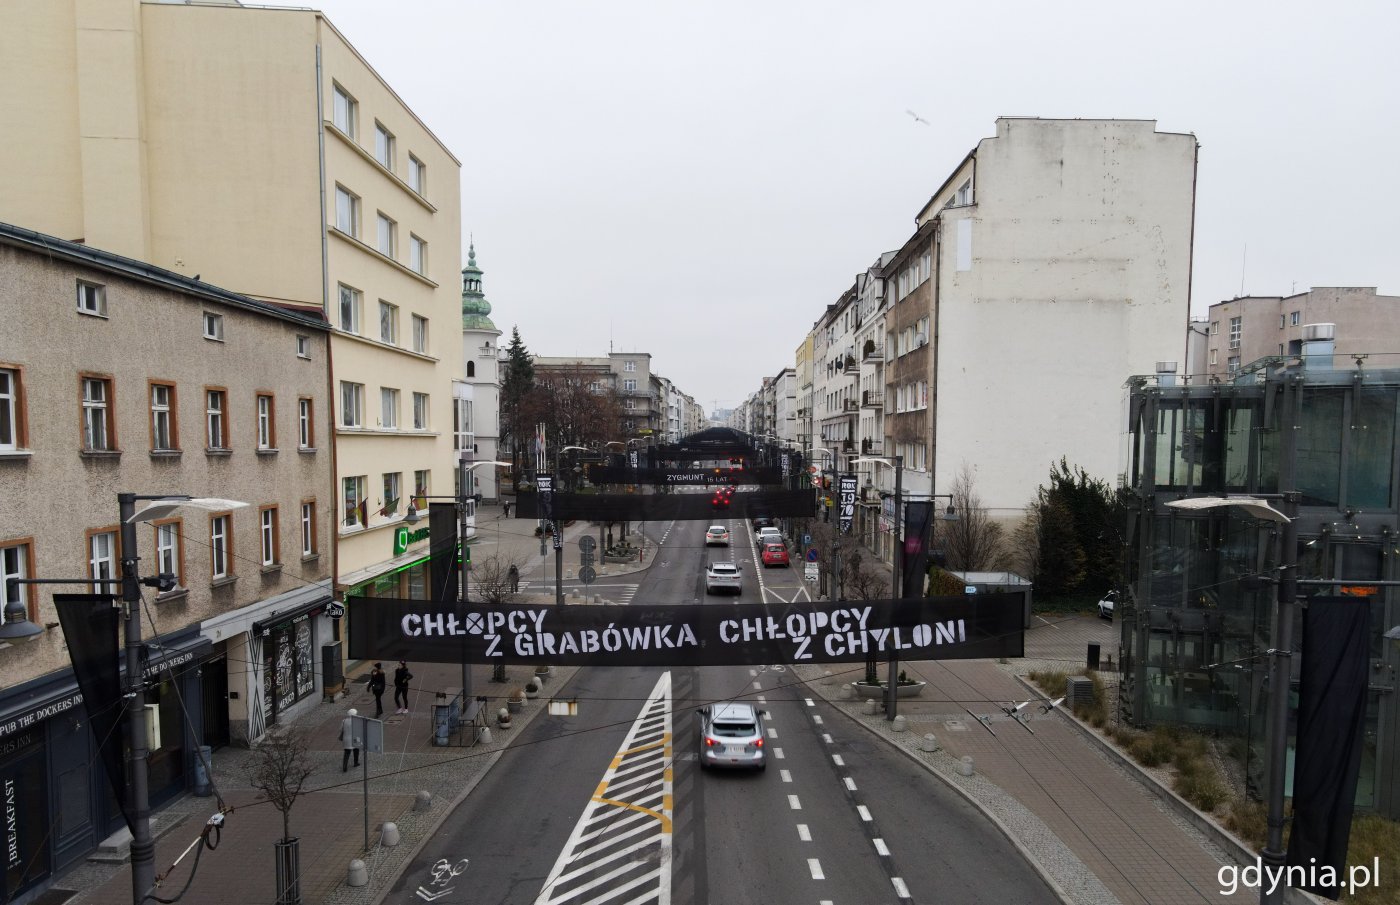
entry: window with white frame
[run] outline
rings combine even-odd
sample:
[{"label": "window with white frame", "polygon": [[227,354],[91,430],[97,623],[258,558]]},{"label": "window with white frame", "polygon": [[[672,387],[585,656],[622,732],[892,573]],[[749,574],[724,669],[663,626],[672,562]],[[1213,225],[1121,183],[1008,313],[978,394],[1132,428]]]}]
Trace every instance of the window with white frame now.
[{"label": "window with white frame", "polygon": [[298,445],[300,449],[310,449],[314,447],[314,440],[313,399],[309,397],[301,397],[298,401]]},{"label": "window with white frame", "polygon": [[1231,356],[1227,358],[1227,370],[1229,374],[1234,374],[1239,368],[1240,364],[1240,360],[1239,356]]},{"label": "window with white frame", "polygon": [[415,508],[421,508],[425,507],[427,502],[425,498],[431,494],[431,474],[430,470],[415,470],[414,475],[414,494],[417,499],[415,503]]},{"label": "window with white frame", "polygon": [[230,515],[218,515],[210,518],[210,549],[211,579],[218,579],[228,577],[231,571],[230,528]]},{"label": "window with white frame", "polygon": [[301,534],[302,556],[307,557],[315,555],[317,551],[315,513],[315,503],[313,499],[301,502]]},{"label": "window with white frame", "polygon": [[299,358],[310,359],[310,337],[303,335],[297,335],[295,338],[295,346],[296,354]]},{"label": "window with white frame", "polygon": [[1286,325],[1286,317],[1284,314],[1280,314],[1280,329],[1283,329]]},{"label": "window with white frame", "polygon": [[183,583],[182,557],[180,547],[180,522],[159,523],[155,525],[155,533],[156,565],[158,573],[173,575],[178,583]]},{"label": "window with white frame", "polygon": [[413,351],[422,354],[428,354],[428,319],[415,314],[412,318],[412,333]]},{"label": "window with white frame", "polygon": [[10,585],[9,579],[30,579],[30,552],[28,542],[12,542],[0,548],[0,611],[11,602],[20,602],[32,618],[34,614],[28,600],[33,596],[27,585]]},{"label": "window with white frame", "polygon": [[360,334],[362,300],[362,294],[360,290],[343,284],[338,284],[339,314],[339,324],[342,331],[354,334]]},{"label": "window with white frame", "polygon": [[362,527],[366,524],[367,514],[364,509],[367,476],[362,476],[347,477],[342,480],[343,508],[344,516],[343,523],[346,528]]},{"label": "window with white frame", "polygon": [[401,473],[383,473],[382,477],[384,506],[381,512],[387,517],[393,517],[398,511],[401,498]]},{"label": "window with white frame", "polygon": [[203,334],[204,338],[222,342],[224,338],[223,315],[207,311],[203,313]]},{"label": "window with white frame", "polygon": [[175,388],[173,384],[152,383],[150,387],[151,393],[150,403],[151,419],[151,445],[153,450],[162,451],[171,451],[176,449],[178,445],[175,420],[176,413],[175,400]]},{"label": "window with white frame", "polygon": [[19,449],[21,444],[20,429],[22,422],[22,404],[20,378],[18,369],[0,368],[0,450],[11,451]]},{"label": "window with white frame", "polygon": [[426,165],[414,155],[410,154],[408,170],[408,185],[421,196],[426,196]]},{"label": "window with white frame", "polygon": [[1212,321],[1210,325],[1210,335],[1218,335],[1219,329],[1219,321]]},{"label": "window with white frame", "polygon": [[1301,322],[1301,311],[1293,311],[1290,315],[1290,326],[1298,326]]},{"label": "window with white frame", "polygon": [[637,388],[637,383],[636,379],[625,379],[623,382],[623,387],[624,391],[631,392],[635,391]]},{"label": "window with white frame", "polygon": [[100,532],[89,535],[89,577],[94,580],[92,587],[93,593],[112,593],[115,586],[103,582],[113,579],[116,574],[116,532]]},{"label": "window with white frame", "polygon": [[275,404],[274,399],[271,395],[259,394],[256,398],[257,430],[257,448],[261,450],[270,450],[275,448]]},{"label": "window with white frame", "polygon": [[427,243],[419,237],[411,234],[410,243],[410,257],[409,266],[416,274],[425,275],[426,269]]},{"label": "window with white frame", "polygon": [[1217,364],[1217,349],[1211,349],[1209,353],[1209,364],[1213,366]]},{"label": "window with white frame", "polygon": [[954,201],[955,205],[966,205],[972,203],[972,184],[971,179],[967,179],[957,190]]},{"label": "window with white frame", "polygon": [[624,372],[636,372],[636,362],[630,360],[624,362]]},{"label": "window with white frame", "polygon": [[110,451],[114,449],[114,425],[109,408],[112,394],[111,379],[99,377],[84,377],[82,381],[82,401],[84,432],[84,449],[88,451]]},{"label": "window with white frame", "polygon": [[107,317],[107,306],[105,294],[105,286],[84,280],[78,280],[76,284],[77,302],[77,309],[80,313],[102,317]]},{"label": "window with white frame", "polygon": [[383,300],[379,300],[379,329],[381,342],[392,345],[397,345],[398,337],[398,321],[399,311],[398,307]]},{"label": "window with white frame", "polygon": [[385,430],[397,429],[398,425],[399,397],[399,389],[381,387],[381,409],[380,426]]},{"label": "window with white frame", "polygon": [[342,186],[337,185],[335,191],[335,226],[341,232],[357,238],[359,234],[360,212],[360,198]]},{"label": "window with white frame", "polygon": [[429,394],[413,392],[413,430],[429,430]]},{"label": "window with white frame", "polygon": [[278,509],[275,505],[260,509],[260,531],[261,565],[265,567],[277,565],[279,561],[278,553],[280,542],[278,519]]},{"label": "window with white frame", "polygon": [[383,166],[392,171],[394,167],[395,137],[382,123],[376,122],[375,127],[375,159]]},{"label": "window with white frame", "polygon": [[397,225],[394,220],[380,212],[377,216],[377,250],[382,254],[391,258],[395,257],[396,251],[396,235]]},{"label": "window with white frame", "polygon": [[352,138],[356,138],[358,105],[354,97],[336,83],[333,87],[333,103],[332,107],[333,123],[341,132]]},{"label": "window with white frame", "polygon": [[206,391],[206,434],[207,448],[215,450],[228,449],[228,441],[226,425],[226,391],[219,389],[211,389]]},{"label": "window with white frame", "polygon": [[341,381],[341,426],[347,428],[359,428],[363,425],[364,388],[363,384]]},{"label": "window with white frame", "polygon": [[1233,317],[1230,319],[1229,346],[1232,350],[1240,347],[1242,335],[1242,317]]}]

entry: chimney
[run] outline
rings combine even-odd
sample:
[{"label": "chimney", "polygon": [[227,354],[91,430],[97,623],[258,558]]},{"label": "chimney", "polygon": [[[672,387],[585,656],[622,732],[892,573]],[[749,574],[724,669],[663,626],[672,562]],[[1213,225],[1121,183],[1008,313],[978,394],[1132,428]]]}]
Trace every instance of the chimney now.
[{"label": "chimney", "polygon": [[1176,385],[1178,365],[1177,361],[1157,361],[1155,367],[1158,387],[1168,387]]},{"label": "chimney", "polygon": [[1302,329],[1302,356],[1304,369],[1324,371],[1333,369],[1333,357],[1335,350],[1335,323],[1316,323],[1304,325]]}]

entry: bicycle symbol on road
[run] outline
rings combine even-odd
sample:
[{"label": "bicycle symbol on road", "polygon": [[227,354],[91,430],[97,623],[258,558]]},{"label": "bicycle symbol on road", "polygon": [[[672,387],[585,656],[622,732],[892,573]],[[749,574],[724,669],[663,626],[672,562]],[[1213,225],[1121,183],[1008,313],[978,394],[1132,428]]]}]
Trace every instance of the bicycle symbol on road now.
[{"label": "bicycle symbol on road", "polygon": [[464,871],[470,862],[464,858],[453,864],[444,858],[438,860],[429,870],[431,878],[429,882],[431,887],[438,887],[437,891],[420,885],[416,891],[418,897],[426,902],[432,902],[447,895],[455,889],[446,885]]}]

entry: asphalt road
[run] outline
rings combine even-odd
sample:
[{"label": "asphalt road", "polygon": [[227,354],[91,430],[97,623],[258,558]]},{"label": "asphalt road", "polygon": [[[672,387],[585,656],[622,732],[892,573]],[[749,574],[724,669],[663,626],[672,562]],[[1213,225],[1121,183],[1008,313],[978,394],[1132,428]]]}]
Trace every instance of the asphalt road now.
[{"label": "asphalt road", "polygon": [[[808,694],[782,667],[582,668],[559,693],[579,701],[577,717],[537,717],[419,854],[386,897],[390,903],[512,903],[548,905],[654,902],[687,905],[758,903],[781,905],[877,905],[881,903],[1049,903],[1055,897],[997,829],[922,768]],[[634,577],[637,601],[729,605],[736,597],[705,595],[702,570],[708,558],[734,558],[744,571],[742,602],[783,602],[808,593],[799,569],[756,567],[750,527],[740,519],[715,520],[731,526],[732,548],[705,548],[703,522],[650,526],[665,541],[651,569]],[[763,773],[702,771],[697,763],[697,706],[730,699],[749,700],[768,712],[769,767]]]}]

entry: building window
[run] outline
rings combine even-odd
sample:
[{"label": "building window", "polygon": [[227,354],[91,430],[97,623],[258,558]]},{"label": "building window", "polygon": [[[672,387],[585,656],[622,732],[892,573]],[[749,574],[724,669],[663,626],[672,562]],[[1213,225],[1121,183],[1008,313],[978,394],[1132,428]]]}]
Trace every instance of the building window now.
[{"label": "building window", "polygon": [[624,391],[631,392],[635,391],[637,387],[637,381],[634,379],[627,379],[623,381],[623,387]]},{"label": "building window", "polygon": [[314,447],[314,440],[313,399],[309,397],[301,397],[298,401],[298,444],[300,449],[310,449]]},{"label": "building window", "polygon": [[422,354],[428,354],[428,319],[414,314],[412,318],[413,337],[413,351]]},{"label": "building window", "polygon": [[957,190],[954,201],[955,205],[967,205],[972,203],[972,184],[969,178]]},{"label": "building window", "polygon": [[363,527],[367,521],[367,514],[365,510],[365,494],[367,477],[363,476],[347,477],[343,479],[343,498],[344,526],[348,528]]},{"label": "building window", "polygon": [[310,359],[310,340],[308,336],[302,335],[297,335],[295,339],[295,346],[297,357],[305,359]]},{"label": "building window", "polygon": [[361,291],[344,284],[338,284],[339,312],[340,329],[346,333],[359,334],[361,321],[362,295]]},{"label": "building window", "polygon": [[396,222],[382,213],[377,214],[377,248],[380,253],[391,258],[395,257],[396,251]]},{"label": "building window", "polygon": [[338,184],[335,191],[335,225],[338,230],[353,237],[358,237],[359,233],[360,213],[360,198]]},{"label": "building window", "polygon": [[89,577],[93,580],[92,593],[116,593],[116,585],[108,584],[117,574],[117,533],[113,530],[91,531],[88,536],[89,556]]},{"label": "building window", "polygon": [[381,514],[387,517],[392,517],[397,513],[400,501],[401,491],[401,473],[384,473],[382,477],[383,481],[383,497],[384,503]]},{"label": "building window", "polygon": [[301,502],[301,534],[302,556],[307,557],[314,556],[317,552],[316,522],[315,513],[315,499],[308,499]]},{"label": "building window", "polygon": [[384,167],[392,171],[394,166],[395,136],[382,124],[376,121],[375,128],[375,158]]},{"label": "building window", "polygon": [[275,403],[273,395],[259,394],[256,398],[257,426],[257,448],[261,450],[271,450],[276,448],[275,427]]},{"label": "building window", "polygon": [[416,274],[425,275],[426,268],[427,243],[415,235],[411,234],[410,245],[410,257],[409,266]]},{"label": "building window", "polygon": [[381,387],[381,411],[380,426],[387,430],[397,429],[398,425],[397,417],[399,408],[399,390],[393,388]]},{"label": "building window", "polygon": [[226,426],[226,391],[222,389],[207,389],[206,394],[206,435],[207,447],[212,450],[221,450],[229,448]]},{"label": "building window", "polygon": [[88,451],[115,451],[115,425],[110,410],[112,395],[112,379],[103,377],[83,377],[81,381],[82,389],[82,402],[84,449]]},{"label": "building window", "polygon": [[624,372],[636,372],[636,362],[630,360],[625,362],[624,363]]},{"label": "building window", "polygon": [[1212,321],[1210,325],[1210,331],[1211,335],[1218,335],[1219,321]]},{"label": "building window", "polygon": [[426,165],[416,157],[410,154],[408,172],[408,185],[421,196],[426,196]]},{"label": "building window", "polygon": [[223,316],[219,314],[208,312],[203,312],[203,334],[204,338],[222,342],[224,338],[223,321]]},{"label": "building window", "polygon": [[27,440],[23,429],[25,425],[21,373],[17,368],[0,368],[0,450],[11,451],[22,448]]},{"label": "building window", "polygon": [[261,564],[265,567],[276,566],[280,561],[278,556],[280,541],[278,507],[274,506],[269,506],[260,508],[260,532]]},{"label": "building window", "polygon": [[151,383],[150,389],[151,431],[151,449],[161,451],[170,451],[178,449],[176,392],[174,384]]},{"label": "building window", "polygon": [[417,499],[415,503],[415,508],[422,509],[426,508],[427,504],[426,498],[431,492],[430,488],[431,482],[430,478],[431,472],[426,470],[416,470],[414,473],[414,494]]},{"label": "building window", "polygon": [[182,522],[177,519],[165,522],[157,522],[154,527],[157,573],[174,575],[177,585],[184,586],[182,535]]},{"label": "building window", "polygon": [[1230,319],[1229,348],[1234,349],[1238,349],[1240,345],[1242,333],[1242,317],[1233,317]]},{"label": "building window", "polygon": [[1301,311],[1293,311],[1290,315],[1290,324],[1293,326],[1298,326],[1301,322]]},{"label": "building window", "polygon": [[413,430],[429,430],[429,394],[414,392],[413,397]]},{"label": "building window", "polygon": [[212,516],[210,520],[210,536],[211,580],[230,576],[232,556],[230,526],[231,516],[224,514]]},{"label": "building window", "polygon": [[1280,329],[1284,328],[1286,324],[1286,316],[1280,313]]},{"label": "building window", "polygon": [[1240,360],[1239,356],[1230,356],[1227,360],[1227,369],[1229,374],[1233,374],[1239,370]]},{"label": "building window", "polygon": [[1214,367],[1217,363],[1217,350],[1211,348],[1209,355],[1209,364]]},{"label": "building window", "polygon": [[105,286],[79,279],[76,284],[77,304],[77,310],[81,313],[101,317],[107,317],[107,307],[105,295]]},{"label": "building window", "polygon": [[352,139],[356,137],[357,123],[357,101],[342,87],[337,84],[333,86],[333,123],[335,127]]},{"label": "building window", "polygon": [[9,579],[27,579],[33,577],[30,573],[32,560],[29,540],[22,541],[9,541],[0,546],[0,612],[3,612],[3,606],[16,601],[24,604],[30,621],[37,621],[36,604],[37,596],[32,586],[9,584]]},{"label": "building window", "polygon": [[399,310],[396,306],[380,299],[379,306],[379,324],[380,340],[387,344],[396,345],[398,338],[397,326]]},{"label": "building window", "polygon": [[363,425],[364,384],[341,381],[341,426],[347,428],[359,428]]}]

